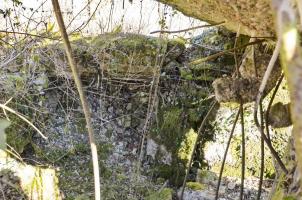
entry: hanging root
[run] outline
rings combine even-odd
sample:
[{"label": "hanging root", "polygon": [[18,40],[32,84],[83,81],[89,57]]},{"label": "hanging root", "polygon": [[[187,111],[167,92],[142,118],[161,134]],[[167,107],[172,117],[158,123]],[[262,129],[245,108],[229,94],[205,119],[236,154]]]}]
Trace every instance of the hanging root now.
[{"label": "hanging root", "polygon": [[179,198],[179,200],[182,200],[183,198],[184,190],[186,186],[186,182],[188,177],[189,171],[190,173],[191,166],[193,159],[194,155],[197,145],[199,139],[203,130],[204,130],[205,124],[207,123],[208,119],[213,111],[218,101],[214,100],[210,107],[210,108],[203,120],[198,130],[197,136],[195,141],[194,144],[192,152],[190,156],[190,158],[186,172],[183,182],[182,189],[181,187],[181,192]]},{"label": "hanging root", "polygon": [[[262,189],[263,180],[264,170],[264,161],[265,157],[264,150],[264,140],[262,136],[261,138],[261,150],[260,154],[261,159],[259,181],[257,196],[257,200],[260,200]],[[261,126],[260,128],[262,132],[264,131],[264,127],[263,112],[262,102],[260,102],[260,120]]]},{"label": "hanging root", "polygon": [[239,118],[239,115],[241,112],[242,107],[240,106],[236,115],[235,120],[233,124],[229,138],[227,144],[222,163],[220,170],[219,177],[216,190],[215,199],[216,200],[218,200],[219,190],[221,182],[223,171],[227,155],[229,147],[230,147],[230,145],[234,132],[235,128]]},{"label": "hanging root", "polygon": [[270,75],[272,71],[274,65],[278,57],[279,51],[280,53],[281,43],[281,39],[278,39],[277,44],[274,51],[263,78],[259,89],[255,103],[254,112],[254,117],[255,123],[258,128],[258,129],[261,134],[261,136],[264,140],[272,154],[283,171],[287,174],[288,171],[280,158],[278,154],[273,147],[270,140],[269,140],[261,129],[257,116],[258,108],[261,101],[262,100],[263,92],[268,81]]},{"label": "hanging root", "polygon": [[244,116],[243,107],[243,103],[241,100],[240,107],[241,124],[242,134],[242,147],[241,145],[242,151],[242,161],[241,166],[242,170],[241,174],[241,178],[240,195],[240,200],[243,200],[244,181],[245,177],[245,139],[244,122]]}]

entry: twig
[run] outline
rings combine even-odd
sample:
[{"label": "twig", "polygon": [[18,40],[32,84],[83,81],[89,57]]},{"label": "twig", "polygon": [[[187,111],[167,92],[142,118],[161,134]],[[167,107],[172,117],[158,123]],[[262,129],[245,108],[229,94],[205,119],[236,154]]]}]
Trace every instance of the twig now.
[{"label": "twig", "polygon": [[211,105],[210,108],[207,113],[205,117],[204,117],[202,122],[198,130],[196,139],[195,140],[192,152],[191,151],[190,159],[188,163],[188,168],[187,168],[185,176],[183,182],[179,199],[182,200],[183,198],[184,190],[186,186],[186,181],[188,177],[189,171],[190,173],[191,165],[193,160],[194,154],[196,150],[199,138],[200,138],[201,134],[201,133],[204,129],[205,124],[208,122],[208,117],[209,119],[210,115],[214,109],[218,101],[214,100]]},{"label": "twig", "polygon": [[[284,173],[287,174],[288,172],[286,168],[278,154],[275,150],[270,141],[264,134],[262,136],[265,142],[270,150],[270,151],[272,155],[276,160],[279,165]],[[255,116],[257,116],[257,113],[254,113],[254,117],[255,121],[257,120],[256,124],[258,124],[257,126],[259,126],[259,124],[257,117],[255,119]]]},{"label": "twig", "polygon": [[[137,174],[139,174],[139,171],[143,157],[144,142],[146,138],[147,134],[147,129],[149,125],[156,102],[158,99],[157,95],[159,86],[160,78],[160,71],[166,57],[170,52],[167,52],[167,45],[165,45],[164,48],[163,52],[164,56],[160,56],[161,54],[160,52],[161,48],[156,49],[158,50],[155,62],[155,67],[157,68],[154,72],[153,78],[151,84],[149,91],[149,95],[147,113],[142,133],[142,135],[140,143],[140,147],[139,156],[137,164]],[[173,51],[174,48],[173,48],[169,51]]]},{"label": "twig", "polygon": [[288,172],[286,168],[278,154],[272,145],[270,141],[259,128],[260,127],[259,122],[257,118],[257,112],[258,111],[254,110],[254,117],[255,123],[258,128],[258,129],[261,134],[261,138],[262,136],[264,140],[270,151],[272,155],[276,160],[279,165],[284,173],[287,174]]},{"label": "twig", "polygon": [[257,40],[253,42],[250,42],[241,46],[234,48],[228,49],[218,53],[213,54],[209,56],[199,59],[197,59],[189,63],[189,65],[195,65],[208,61],[212,60],[227,53],[232,52],[237,49],[239,49],[247,47],[247,46],[256,44],[264,42],[266,40]]},{"label": "twig", "polygon": [[[264,140],[262,136],[261,139],[261,150],[260,148],[261,160],[260,169],[259,182],[257,196],[257,200],[260,200],[262,189],[263,180],[264,170],[264,160],[265,156],[264,151]],[[260,102],[260,119],[261,127],[260,127],[262,132],[264,131],[264,127],[263,112],[262,102]]]},{"label": "twig", "polygon": [[240,36],[240,27],[241,27],[239,23],[235,39],[234,46],[234,58],[236,70],[236,77],[239,77],[240,73],[239,75],[239,65],[237,57],[237,49],[236,49],[239,36]]},{"label": "twig", "polygon": [[87,21],[85,22],[87,23],[82,23],[80,26],[70,33],[71,34],[75,33],[76,32],[84,29],[88,24],[91,20],[95,14],[99,6],[102,1],[100,0],[99,1],[95,9],[94,10],[94,11]]},{"label": "twig", "polygon": [[16,50],[14,46],[8,42],[7,42],[4,40],[0,38],[0,41],[6,44],[11,47],[15,50]]},{"label": "twig", "polygon": [[0,104],[0,106],[2,109],[6,109],[5,110],[10,112],[16,115],[21,119],[31,126],[32,127],[40,134],[42,138],[47,140],[47,137],[34,125],[20,113],[16,111],[9,107],[8,107],[4,104]]},{"label": "twig", "polygon": [[240,108],[241,122],[242,138],[242,144],[241,146],[242,150],[241,155],[242,159],[241,172],[241,178],[240,195],[240,200],[243,200],[244,181],[245,177],[245,137],[244,124],[244,120],[243,103],[241,99]]},{"label": "twig", "polygon": [[24,32],[8,31],[4,30],[0,30],[0,33],[13,34],[21,35],[25,35],[35,37],[46,39],[55,40],[59,40],[58,38],[54,38],[41,35],[32,34]]},{"label": "twig", "polygon": [[263,92],[264,90],[270,75],[273,68],[275,64],[279,54],[281,46],[281,39],[279,38],[276,45],[275,49],[268,65],[264,75],[258,91],[257,97],[256,99],[255,110],[258,110],[258,106],[263,94]]},{"label": "twig", "polygon": [[269,130],[269,123],[268,125],[269,120],[270,110],[273,102],[275,98],[277,92],[281,84],[284,77],[284,74],[282,74],[279,79],[273,92],[268,105],[267,110],[265,113],[265,124],[266,134],[269,141],[271,142],[271,140]]},{"label": "twig", "polygon": [[91,3],[89,0],[88,3],[74,16],[70,21],[66,27],[67,30],[71,25],[72,23],[76,18],[76,17],[82,13]]},{"label": "twig", "polygon": [[71,47],[66,30],[63,19],[58,0],[52,0],[52,3],[57,21],[63,40],[69,64],[71,68],[74,79],[80,98],[84,113],[86,121],[86,123],[88,131],[89,139],[91,150],[93,166],[94,179],[95,195],[95,200],[100,200],[101,198],[100,187],[100,176],[97,151],[97,148],[94,136],[94,131],[92,125],[90,112],[86,97],[83,90],[81,81],[78,74],[78,70],[73,56]]},{"label": "twig", "polygon": [[180,30],[173,31],[163,30],[159,30],[151,32],[150,33],[150,34],[161,33],[169,33],[167,34],[177,33],[184,32],[197,29],[201,28],[210,27],[216,26],[226,23],[224,22],[225,21],[213,24],[204,25],[193,27]]},{"label": "twig", "polygon": [[271,98],[268,104],[267,109],[265,113],[265,126],[267,138],[268,139],[270,140],[271,139],[269,131],[269,126],[268,128],[269,124],[268,126],[269,117],[271,109],[272,106],[276,95],[281,84],[284,77],[284,73],[283,75],[282,73],[278,81],[274,90]]},{"label": "twig", "polygon": [[[284,76],[283,72],[282,74],[278,81],[271,97],[266,111],[265,114],[265,128],[267,137],[270,143],[271,143],[270,133],[269,128],[269,123],[268,125],[269,120],[269,116],[271,107],[274,100],[277,92],[283,80]],[[273,186],[272,187],[268,200],[269,198],[270,200],[276,188],[277,181],[279,176],[279,169],[277,167],[275,158],[273,156],[273,160],[272,161],[275,169],[276,175]]]},{"label": "twig", "polygon": [[222,178],[223,172],[224,167],[228,151],[230,145],[234,132],[235,128],[239,118],[239,115],[241,111],[241,106],[240,106],[236,115],[235,120],[233,124],[229,138],[227,144],[226,149],[224,153],[224,158],[223,156],[222,164],[221,166],[218,180],[217,185],[215,197],[215,200],[218,200],[219,190]]},{"label": "twig", "polygon": [[249,38],[262,39],[270,39],[275,40],[276,38],[277,37],[269,36],[252,36]]},{"label": "twig", "polygon": [[[5,109],[2,109],[5,116],[8,121],[10,121],[10,120]],[[7,101],[6,101],[4,105],[7,105],[13,98],[12,97]]]},{"label": "twig", "polygon": [[[20,52],[16,55],[14,57],[10,58],[3,63],[0,63],[0,68],[1,68],[7,65],[21,55],[32,46],[30,45],[33,45],[33,42],[32,44],[29,44],[23,48],[21,52]],[[11,55],[14,56],[12,54],[14,54],[14,52],[13,51]]]},{"label": "twig", "polygon": [[48,1],[46,0],[45,0],[38,6],[40,7],[38,7],[34,10],[32,12],[29,18],[28,18],[24,15],[23,15],[28,21],[28,23],[26,25],[25,30],[24,28],[25,32],[28,32],[29,26],[31,21],[35,21],[33,22],[37,23],[33,18],[33,17],[35,14],[36,13],[37,13],[40,8]]},{"label": "twig", "polygon": [[24,164],[24,163],[23,159],[17,151],[7,143],[6,142],[7,147],[8,147],[12,150],[6,149],[5,151],[9,153],[17,159]]}]

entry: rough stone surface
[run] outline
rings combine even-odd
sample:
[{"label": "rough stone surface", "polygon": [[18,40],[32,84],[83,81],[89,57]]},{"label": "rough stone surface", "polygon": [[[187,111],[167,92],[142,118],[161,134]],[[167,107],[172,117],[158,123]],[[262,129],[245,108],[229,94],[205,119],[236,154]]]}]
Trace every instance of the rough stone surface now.
[{"label": "rough stone surface", "polygon": [[293,123],[291,122],[290,109],[290,104],[284,104],[280,102],[278,102],[272,106],[269,115],[269,124],[276,128],[288,127],[289,126]]},{"label": "rough stone surface", "polygon": [[146,154],[147,156],[151,156],[154,160],[158,149],[159,144],[158,146],[158,143],[157,145],[155,141],[151,139],[147,139]]},{"label": "rough stone surface", "polygon": [[[246,48],[241,64],[239,68],[239,76],[235,72],[232,77],[224,77],[216,79],[212,84],[215,92],[215,96],[218,102],[235,102],[240,103],[241,99],[245,103],[255,101],[257,95],[259,90],[260,85],[270,60],[271,55],[264,50],[266,46],[262,45],[255,45],[255,51],[253,52],[251,47]],[[281,74],[281,67],[278,61],[277,61],[271,74],[269,78],[263,93],[264,98],[268,93],[275,85]]]},{"label": "rough stone surface", "polygon": [[274,36],[274,23],[272,15],[272,10],[270,6],[271,0],[231,0],[227,1],[215,0],[185,0],[157,0],[169,5],[182,12],[186,15],[211,23],[226,22],[223,26],[236,33],[240,24],[240,33],[247,35],[252,35],[261,37],[265,36],[267,37]]}]

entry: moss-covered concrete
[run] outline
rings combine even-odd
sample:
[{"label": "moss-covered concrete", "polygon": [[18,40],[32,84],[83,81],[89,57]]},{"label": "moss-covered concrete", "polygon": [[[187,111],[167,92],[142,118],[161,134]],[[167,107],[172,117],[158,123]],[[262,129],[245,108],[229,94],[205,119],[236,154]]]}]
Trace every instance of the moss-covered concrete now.
[{"label": "moss-covered concrete", "polygon": [[178,150],[178,157],[182,160],[187,164],[186,166],[188,167],[188,163],[191,157],[193,151],[194,145],[197,139],[197,133],[191,128],[190,130],[185,133],[184,139],[181,144],[180,148]]},{"label": "moss-covered concrete", "polygon": [[[212,28],[204,31],[201,35],[191,38],[190,43],[192,46],[186,49],[187,63],[188,61],[187,67],[181,68],[180,71],[181,77],[187,80],[193,80],[198,83],[207,82],[211,82],[215,79],[224,75],[230,74],[233,70],[235,61],[233,55],[227,53],[222,55],[218,58],[214,59],[204,62],[196,62],[199,60],[221,51],[225,51],[231,48],[233,48],[235,39],[235,34],[226,30],[225,28],[220,27],[218,28]],[[241,45],[245,37],[238,37],[238,44],[236,45]],[[240,50],[237,51],[240,52]]]},{"label": "moss-covered concrete", "polygon": [[[179,93],[182,97],[177,98],[173,104],[160,104],[157,116],[157,121],[153,124],[150,136],[153,139],[160,145],[162,145],[171,153],[172,161],[170,164],[160,162],[163,158],[159,150],[155,158],[153,173],[156,177],[160,177],[169,180],[171,184],[178,186],[182,184],[186,169],[197,137],[197,131],[202,119],[206,113],[211,100],[212,99],[207,99],[208,92],[195,88],[192,83],[188,82],[179,86]],[[196,152],[197,158],[194,162],[199,163],[196,165],[203,165],[202,144],[212,138],[207,133],[203,133],[202,143],[199,146]],[[210,130],[211,126],[208,126],[208,130]]]},{"label": "moss-covered concrete", "polygon": [[[99,36],[82,38],[72,41],[72,47],[74,51],[74,55],[79,67],[79,72],[82,77],[93,77],[100,73],[106,73],[109,77],[134,79],[139,78],[151,78],[157,71],[159,66],[165,65],[169,62],[175,60],[184,51],[185,47],[184,42],[178,39],[172,40],[127,33],[107,33]],[[49,66],[48,70],[53,71],[55,68],[55,73],[61,72],[61,75],[70,78],[70,73],[62,45],[45,47],[50,55],[53,58],[51,62],[46,58],[41,59],[41,62],[47,62]]]}]

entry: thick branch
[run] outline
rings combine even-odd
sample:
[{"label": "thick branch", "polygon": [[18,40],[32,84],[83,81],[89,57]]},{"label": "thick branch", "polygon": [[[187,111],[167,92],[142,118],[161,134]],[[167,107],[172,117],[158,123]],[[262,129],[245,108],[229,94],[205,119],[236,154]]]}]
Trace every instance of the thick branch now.
[{"label": "thick branch", "polygon": [[95,198],[96,200],[100,200],[101,199],[100,188],[99,167],[98,160],[97,149],[94,137],[94,133],[91,120],[91,116],[89,108],[86,97],[83,91],[82,84],[78,74],[78,70],[73,56],[71,47],[66,30],[58,1],[59,0],[52,0],[52,4],[55,12],[55,14],[63,40],[68,60],[69,64],[71,68],[75,83],[79,94],[83,109],[86,121],[89,136],[89,140],[91,149],[93,165],[94,176],[95,194]]}]

